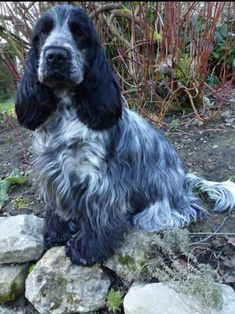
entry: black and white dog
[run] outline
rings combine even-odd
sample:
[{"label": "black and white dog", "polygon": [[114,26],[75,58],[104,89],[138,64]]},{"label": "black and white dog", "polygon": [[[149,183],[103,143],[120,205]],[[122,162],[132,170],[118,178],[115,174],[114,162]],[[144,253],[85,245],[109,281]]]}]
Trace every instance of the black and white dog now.
[{"label": "black and white dog", "polygon": [[140,230],[150,232],[173,228],[183,227],[203,216],[206,212],[197,196],[192,191],[193,187],[202,188],[215,202],[215,211],[231,210],[235,204],[235,185],[229,181],[221,183],[214,183],[203,180],[193,175],[186,175],[178,155],[168,141],[146,121],[137,114],[127,109],[123,104],[121,93],[97,36],[93,23],[82,9],[69,5],[57,5],[45,13],[36,24],[28,57],[26,69],[17,93],[16,112],[20,124],[31,130],[35,130],[35,146],[36,156],[34,164],[35,177],[47,206],[46,220],[44,237],[46,246],[65,245],[67,254],[75,264],[88,265],[107,259],[122,242],[124,233],[128,228],[135,227]]}]

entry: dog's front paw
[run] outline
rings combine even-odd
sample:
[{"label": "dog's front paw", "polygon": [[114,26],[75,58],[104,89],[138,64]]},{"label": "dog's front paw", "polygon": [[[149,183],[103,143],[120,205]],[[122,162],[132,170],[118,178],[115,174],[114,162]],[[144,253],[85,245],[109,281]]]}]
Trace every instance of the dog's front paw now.
[{"label": "dog's front paw", "polygon": [[[65,249],[66,254],[70,259],[73,264],[84,266],[90,266],[96,263],[102,262],[104,260],[100,257],[102,256],[98,256],[92,255],[94,256],[90,256],[83,254],[81,254],[80,250],[76,247],[74,242],[72,238],[71,240],[67,242]],[[89,253],[91,253],[90,251]]]},{"label": "dog's front paw", "polygon": [[62,236],[60,238],[57,234],[57,236],[54,236],[50,234],[46,233],[45,235],[44,233],[44,246],[46,250],[48,250],[53,247],[65,245],[67,241],[67,238]]},{"label": "dog's front paw", "polygon": [[44,246],[46,250],[48,250],[53,247],[62,245],[62,243],[57,241],[56,241],[50,237],[48,236],[46,237],[44,237]]}]

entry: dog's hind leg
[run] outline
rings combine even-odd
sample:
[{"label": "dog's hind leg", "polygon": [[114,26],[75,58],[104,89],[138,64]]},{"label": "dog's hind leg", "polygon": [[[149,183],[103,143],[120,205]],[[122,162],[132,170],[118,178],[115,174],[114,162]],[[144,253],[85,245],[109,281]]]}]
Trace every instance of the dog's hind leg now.
[{"label": "dog's hind leg", "polygon": [[180,200],[178,200],[177,204],[177,208],[170,204],[170,200],[166,198],[165,200],[155,202],[155,203],[136,215],[133,220],[133,224],[137,229],[148,232],[160,231],[177,228],[182,228],[187,226],[191,223],[202,219],[206,217],[207,213],[203,207],[200,200],[189,190],[185,195],[182,195]]}]

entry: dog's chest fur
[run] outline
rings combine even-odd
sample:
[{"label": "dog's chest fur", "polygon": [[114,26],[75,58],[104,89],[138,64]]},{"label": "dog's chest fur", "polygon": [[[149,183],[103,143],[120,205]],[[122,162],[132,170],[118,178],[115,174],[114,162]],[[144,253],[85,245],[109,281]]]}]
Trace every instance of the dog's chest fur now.
[{"label": "dog's chest fur", "polygon": [[41,128],[36,131],[34,142],[34,146],[36,155],[34,166],[36,174],[36,179],[41,189],[42,195],[46,202],[51,204],[61,210],[67,211],[68,207],[75,206],[77,191],[88,188],[93,189],[97,184],[103,171],[105,171],[105,155],[104,132],[98,132],[90,130],[78,119],[75,111],[69,99],[65,99],[58,107],[56,111]]}]

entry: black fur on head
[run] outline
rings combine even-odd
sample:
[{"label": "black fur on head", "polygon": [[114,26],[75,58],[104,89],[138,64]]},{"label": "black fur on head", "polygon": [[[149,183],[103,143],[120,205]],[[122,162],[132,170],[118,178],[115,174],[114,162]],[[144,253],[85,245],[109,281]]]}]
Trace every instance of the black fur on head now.
[{"label": "black fur on head", "polygon": [[[122,113],[122,102],[120,90],[99,40],[93,24],[91,20],[83,10],[71,5],[57,5],[46,12],[42,18],[38,21],[34,29],[31,45],[27,60],[25,72],[22,79],[17,93],[16,104],[16,111],[19,122],[24,126],[33,130],[43,124],[56,108],[59,101],[58,96],[63,91],[71,94],[73,98],[73,105],[76,109],[79,119],[91,129],[100,130],[108,128],[117,123]],[[66,55],[66,60],[59,65],[47,60],[47,51],[51,49],[64,50]]]},{"label": "black fur on head", "polygon": [[122,113],[122,102],[119,87],[114,78],[113,74],[107,61],[103,50],[97,42],[95,50],[88,69],[85,74],[83,82],[76,88],[76,100],[78,105],[77,109],[80,120],[93,129],[103,129],[108,128],[116,124]]},{"label": "black fur on head", "polygon": [[39,126],[44,123],[54,110],[56,106],[55,105],[55,97],[52,90],[44,84],[39,82],[37,74],[37,70],[38,54],[35,46],[33,45],[29,52],[26,64],[26,68],[24,74],[17,92],[16,101],[16,112],[19,123],[23,126],[31,130],[35,130]]}]

